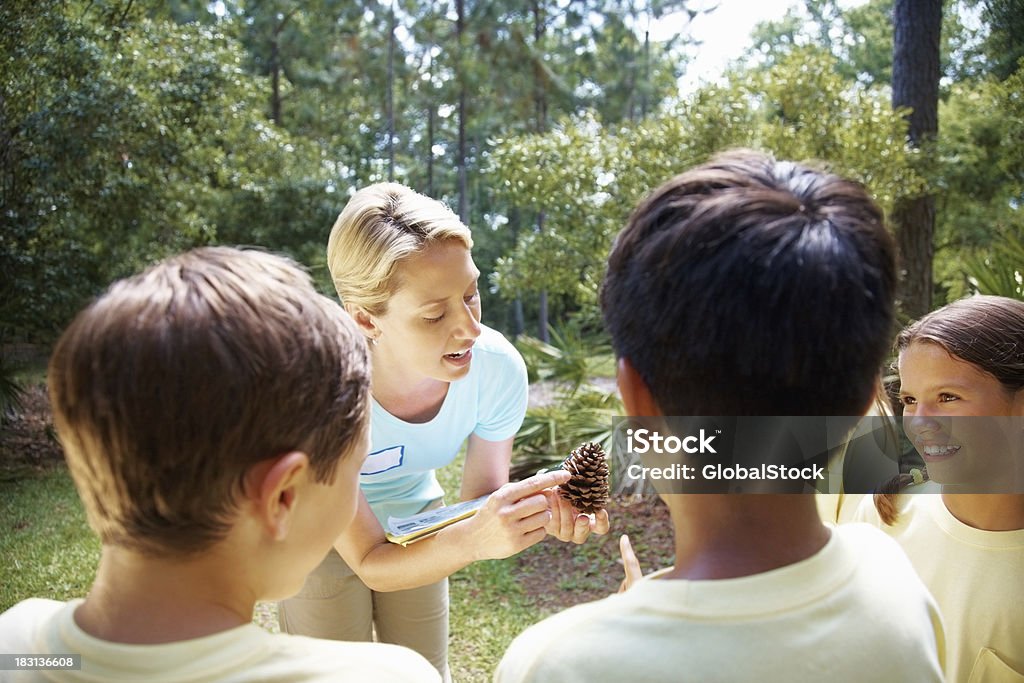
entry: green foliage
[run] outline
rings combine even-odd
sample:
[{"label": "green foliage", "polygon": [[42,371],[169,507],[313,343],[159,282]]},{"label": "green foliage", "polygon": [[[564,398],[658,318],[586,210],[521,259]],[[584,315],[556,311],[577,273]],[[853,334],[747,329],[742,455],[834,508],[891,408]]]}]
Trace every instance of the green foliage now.
[{"label": "green foliage", "polygon": [[836,72],[836,59],[824,50],[796,49],[767,71],[735,71],[726,86],[706,86],[682,103],[634,124],[607,127],[588,116],[567,120],[547,134],[507,138],[496,144],[490,170],[501,199],[511,207],[529,207],[544,213],[543,229],[521,233],[514,248],[498,262],[494,285],[509,298],[519,292],[545,289],[571,297],[576,307],[594,307],[605,258],[613,238],[638,200],[666,179],[724,149],[741,146],[771,150],[777,157],[824,162],[831,170],[863,182],[885,208],[890,208],[898,197],[916,195],[926,184],[914,167],[914,157],[905,144],[906,124],[900,113],[892,110],[885,91],[848,84]]},{"label": "green foliage", "polygon": [[750,86],[750,97],[760,94],[767,116],[757,140],[757,145],[771,151],[779,158],[821,160],[834,172],[859,181],[869,188],[877,201],[888,211],[898,198],[915,196],[924,188],[925,182],[915,169],[914,158],[917,154],[905,147],[906,125],[901,112],[893,110],[888,101],[888,94],[880,90],[849,85],[836,74],[836,59],[826,52],[811,48],[798,50],[781,60],[777,67],[756,77]]},{"label": "green foliage", "polygon": [[6,422],[10,412],[21,408],[25,390],[16,378],[15,368],[8,362],[4,356],[0,355],[0,428]]},{"label": "green foliage", "polygon": [[[846,9],[836,0],[805,0],[788,10],[783,18],[758,24],[752,32],[752,45],[746,54],[745,67],[754,70],[763,67],[770,68],[795,51],[808,48],[827,51],[836,58],[835,71],[846,82],[882,86],[891,84],[893,44],[893,0],[869,0]],[[991,67],[979,53],[979,39],[975,31],[965,26],[961,19],[966,6],[976,0],[958,0],[945,3],[941,36],[941,70],[947,82],[976,76]],[[1010,4],[1020,0],[1004,0]]]},{"label": "green foliage", "polygon": [[530,337],[520,337],[516,343],[525,358],[532,382],[541,382],[555,393],[550,403],[529,408],[515,441],[512,479],[533,475],[537,470],[560,463],[579,443],[594,441],[601,443],[609,450],[612,436],[611,429],[613,417],[622,415],[622,406],[616,392],[594,384],[595,380],[612,378],[615,374],[615,361],[610,344],[604,335],[586,327],[584,318],[578,318],[572,323],[551,328],[552,344],[547,344]]},{"label": "green foliage", "polygon": [[614,377],[614,357],[610,344],[604,338],[584,337],[577,324],[562,325],[550,328],[552,343],[545,343],[533,337],[522,335],[515,342],[527,365],[530,382],[541,381],[555,382],[571,395],[594,377]]},{"label": "green foliage", "polygon": [[974,83],[954,85],[940,109],[941,127],[936,156],[937,222],[934,268],[938,303],[959,298],[977,289],[964,274],[980,274],[979,281],[991,282],[987,262],[1009,277],[1005,268],[1000,267],[999,245],[1012,243],[1014,236],[1024,235],[1024,216],[1021,212],[1021,203],[1024,198],[1024,159],[1019,150],[1024,148],[1024,101],[1020,94],[1024,88],[1024,71],[1024,67],[1003,82],[990,77]]},{"label": "green foliage", "polygon": [[[7,338],[48,338],[108,282],[172,251],[207,243],[255,244],[290,253],[312,265],[319,283],[329,292],[322,256],[325,235],[352,188],[387,178],[392,151],[395,179],[457,206],[462,174],[478,266],[493,278],[483,293],[489,323],[508,328],[514,299],[529,318],[539,311],[537,293],[545,291],[553,320],[574,316],[596,319],[596,293],[608,247],[638,199],[667,178],[727,147],[750,146],[791,158],[813,158],[867,183],[884,206],[927,185],[940,198],[935,267],[939,300],[969,288],[963,277],[966,257],[987,257],[990,228],[1012,232],[1019,223],[1024,139],[1017,24],[1019,0],[961,0],[947,4],[943,29],[943,106],[937,164],[913,166],[902,146],[902,124],[886,103],[891,57],[891,0],[874,0],[846,9],[836,0],[809,0],[778,22],[758,27],[751,52],[722,85],[709,85],[680,101],[675,90],[694,8],[679,0],[610,3],[512,2],[464,3],[463,34],[457,45],[451,4],[337,0],[134,3],[130,0],[9,0],[0,9],[0,271],[0,333]],[[651,23],[675,11],[672,39],[650,41]],[[963,20],[965,3],[983,20],[977,31]],[[464,174],[455,152],[461,131],[465,144]]]},{"label": "green foliage", "polygon": [[991,65],[991,72],[996,78],[1004,79],[1019,71],[1021,60],[1024,60],[1024,7],[1020,0],[984,0],[980,3],[982,8],[982,19],[989,28],[983,47]]},{"label": "green foliage", "polygon": [[967,277],[973,289],[978,293],[1002,296],[1024,300],[1024,238],[1019,236],[1024,234],[1024,230],[1020,230],[1016,236],[1008,234],[1001,235],[990,255],[969,257],[966,262]]},{"label": "green foliage", "polygon": [[0,295],[0,322],[22,334],[51,334],[106,283],[168,253],[224,239],[294,250],[310,239],[309,233],[296,233],[293,222],[299,216],[323,229],[330,215],[315,198],[326,186],[327,171],[315,146],[290,139],[263,118],[260,80],[244,71],[245,54],[240,45],[214,27],[130,17],[123,13],[91,10],[90,6],[47,0],[4,7],[4,45],[2,114],[6,125],[0,144],[5,160],[0,207],[5,278]]},{"label": "green foliage", "polygon": [[610,453],[613,434],[612,429],[612,419],[623,415],[623,407],[615,392],[609,392],[585,383],[573,392],[560,392],[552,404],[528,409],[524,422],[515,439],[515,457],[511,468],[512,478],[517,479],[532,475],[540,469],[553,466],[561,462],[574,448],[585,442],[598,442]]}]

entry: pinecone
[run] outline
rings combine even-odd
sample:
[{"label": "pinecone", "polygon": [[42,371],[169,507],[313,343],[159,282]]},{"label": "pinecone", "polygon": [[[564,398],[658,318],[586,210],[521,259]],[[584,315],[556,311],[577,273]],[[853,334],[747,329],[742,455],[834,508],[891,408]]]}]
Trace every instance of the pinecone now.
[{"label": "pinecone", "polygon": [[570,480],[560,486],[560,495],[571,503],[578,511],[589,514],[605,508],[609,498],[609,470],[605,452],[599,443],[589,442],[578,447],[566,458],[560,467],[572,473]]}]

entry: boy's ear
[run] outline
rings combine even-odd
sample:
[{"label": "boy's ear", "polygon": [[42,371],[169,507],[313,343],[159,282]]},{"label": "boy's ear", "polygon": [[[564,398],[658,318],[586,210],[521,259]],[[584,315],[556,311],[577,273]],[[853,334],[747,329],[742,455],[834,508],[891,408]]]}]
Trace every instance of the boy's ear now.
[{"label": "boy's ear", "polygon": [[304,452],[292,451],[275,458],[269,459],[254,466],[248,474],[251,500],[255,504],[261,523],[274,541],[281,541],[287,537],[301,486],[309,475],[310,467],[308,456]]},{"label": "boy's ear", "polygon": [[356,323],[363,335],[369,339],[375,339],[381,334],[373,316],[367,310],[361,306],[350,304],[346,304],[345,309]]},{"label": "boy's ear", "polygon": [[617,362],[616,378],[626,415],[639,416],[647,416],[662,415],[661,410],[651,394],[649,388],[628,359],[624,357],[620,357]]}]

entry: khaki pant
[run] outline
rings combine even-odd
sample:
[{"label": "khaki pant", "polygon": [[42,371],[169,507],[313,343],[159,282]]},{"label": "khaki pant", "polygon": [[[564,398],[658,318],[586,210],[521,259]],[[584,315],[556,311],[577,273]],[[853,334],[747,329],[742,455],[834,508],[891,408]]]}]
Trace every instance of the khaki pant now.
[{"label": "khaki pant", "polygon": [[374,630],[378,641],[406,646],[420,653],[436,667],[446,683],[451,681],[447,658],[449,601],[447,579],[420,588],[391,592],[376,592],[369,589],[348,566],[333,548],[322,563],[308,576],[302,589],[296,596],[279,603],[279,622],[282,632],[345,641],[372,641]]}]

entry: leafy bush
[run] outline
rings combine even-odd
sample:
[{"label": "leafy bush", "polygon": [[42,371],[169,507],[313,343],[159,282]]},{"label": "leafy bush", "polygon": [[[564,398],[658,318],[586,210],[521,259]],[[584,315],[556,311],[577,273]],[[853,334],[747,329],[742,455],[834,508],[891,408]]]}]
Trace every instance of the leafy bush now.
[{"label": "leafy bush", "polygon": [[976,256],[966,259],[967,279],[974,290],[982,294],[997,295],[1024,300],[1024,241],[1020,238],[1006,233],[999,240],[989,256]]},{"label": "leafy bush", "polygon": [[529,336],[520,336],[515,343],[527,365],[530,381],[548,381],[560,383],[570,396],[593,377],[606,377],[614,375],[614,357],[608,340],[585,337],[577,325],[570,325],[550,327],[551,344]]},{"label": "leafy bush", "polygon": [[10,413],[21,408],[25,390],[15,378],[14,368],[0,355],[0,427],[6,422]]},{"label": "leafy bush", "polygon": [[611,449],[613,417],[622,415],[622,405],[615,392],[606,391],[589,384],[583,384],[571,392],[563,391],[558,394],[556,401],[549,405],[529,409],[515,441],[515,457],[510,470],[512,479],[520,479],[533,474],[540,469],[556,466],[575,448],[582,443],[590,441],[599,442],[607,451]]},{"label": "leafy bush", "polygon": [[493,283],[499,295],[510,299],[535,290],[564,296],[581,308],[596,306],[596,294],[613,237],[627,221],[630,211],[643,196],[672,176],[722,150],[740,146],[772,151],[779,158],[817,160],[836,172],[863,182],[886,210],[900,198],[918,194],[927,184],[915,165],[916,155],[907,148],[905,112],[892,110],[887,90],[845,82],[836,72],[836,59],[823,49],[799,48],[765,71],[732,71],[725,86],[711,85],[637,122],[609,126],[590,114],[562,120],[548,133],[498,139],[488,161],[497,199],[509,207],[544,215],[535,229],[518,231],[516,244],[497,263]]}]

